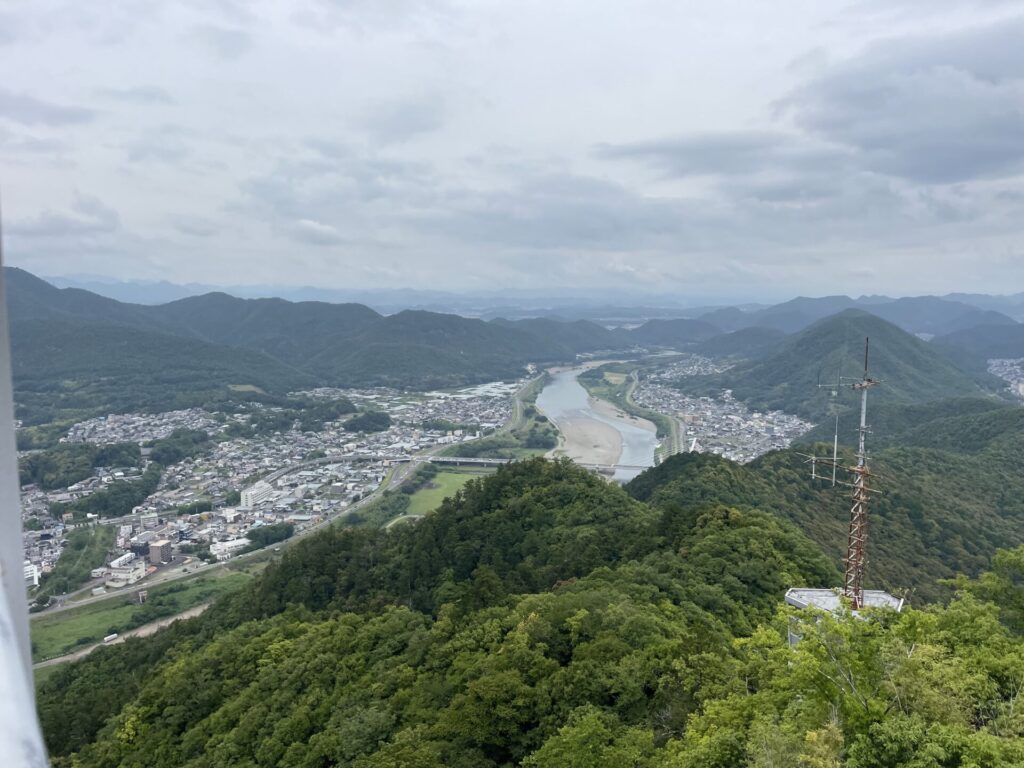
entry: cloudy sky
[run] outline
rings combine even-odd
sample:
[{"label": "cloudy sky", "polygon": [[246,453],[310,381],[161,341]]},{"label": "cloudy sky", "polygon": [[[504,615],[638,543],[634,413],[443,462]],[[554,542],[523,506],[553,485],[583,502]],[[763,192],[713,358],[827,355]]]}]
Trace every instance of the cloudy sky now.
[{"label": "cloudy sky", "polygon": [[856,2],[732,0],[696,1],[496,0],[173,0],[0,0],[0,168],[6,261],[44,275],[95,274],[130,280],[368,288],[535,289],[575,288],[754,298],[833,293],[1015,292],[1024,290],[1024,21],[1019,2],[937,0],[863,0]]}]

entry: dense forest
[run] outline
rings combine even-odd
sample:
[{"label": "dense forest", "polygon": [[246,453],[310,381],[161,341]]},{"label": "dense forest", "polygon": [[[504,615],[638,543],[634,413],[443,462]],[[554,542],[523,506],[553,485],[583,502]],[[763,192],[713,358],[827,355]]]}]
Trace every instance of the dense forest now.
[{"label": "dense forest", "polygon": [[262,575],[200,616],[149,637],[106,648],[54,674],[39,686],[39,711],[56,766],[156,766],[563,767],[900,766],[1005,766],[1024,761],[1024,716],[1017,700],[1024,680],[1024,548],[998,553],[980,578],[960,577],[942,604],[916,603],[901,614],[800,614],[783,607],[781,597],[790,585],[835,586],[840,580],[835,560],[775,509],[758,509],[744,488],[759,478],[735,476],[729,463],[668,462],[624,490],[568,463],[535,459],[506,466],[492,476],[472,482],[419,523],[390,530],[334,527],[291,546]]},{"label": "dense forest", "polygon": [[[840,377],[862,377],[864,338],[871,338],[870,370],[872,376],[885,382],[872,395],[877,403],[907,404],[961,397],[983,397],[988,393],[1005,387],[1005,383],[982,372],[967,373],[930,345],[879,317],[857,309],[850,309],[819,321],[805,330],[771,346],[771,354],[742,362],[722,373],[683,379],[677,384],[686,391],[702,395],[716,395],[726,389],[754,409],[776,409],[819,422],[832,404],[830,390],[837,387]],[[847,398],[838,404],[845,408],[849,402]]]},{"label": "dense forest", "polygon": [[64,488],[92,476],[98,467],[137,467],[142,459],[139,447],[134,444],[99,445],[90,443],[63,443],[52,449],[28,455],[19,460],[20,484],[25,485],[34,483],[44,490]]},{"label": "dense forest", "polygon": [[[163,438],[149,442],[146,447],[150,461],[140,476],[130,479],[116,480],[89,495],[68,503],[53,503],[50,507],[51,514],[58,517],[70,511],[76,520],[84,520],[89,513],[102,517],[117,517],[130,514],[135,507],[143,503],[158,487],[164,466],[205,453],[213,445],[210,436],[203,430],[180,429]],[[90,451],[85,451],[82,455],[107,457],[129,455],[141,456],[139,448],[133,445],[134,453],[115,446],[102,447],[90,446]],[[38,455],[46,458],[43,465],[47,465],[52,457],[62,458],[68,453],[63,445],[55,449]],[[70,455],[76,456],[78,450],[73,448]],[[96,459],[90,458],[94,464]]]},{"label": "dense forest", "polygon": [[75,529],[69,532],[66,543],[59,558],[50,572],[43,575],[37,589],[30,594],[36,606],[45,606],[52,596],[68,593],[73,591],[89,581],[92,569],[104,566],[108,553],[113,546],[116,532],[112,526],[94,525]]},{"label": "dense forest", "polygon": [[[874,485],[880,491],[872,500],[870,586],[934,600],[948,592],[939,582],[961,573],[977,573],[988,566],[992,551],[1011,542],[1024,541],[1024,475],[1020,471],[1020,457],[1024,449],[1024,408],[995,406],[950,416],[948,405],[937,404],[928,410],[915,408],[911,417],[894,408],[887,421],[906,441],[877,438],[888,446],[873,452]],[[844,553],[850,503],[847,491],[824,480],[811,481],[806,452],[832,456],[831,433],[828,443],[769,453],[744,466],[710,454],[677,454],[628,485],[629,493],[640,500],[660,505],[720,502],[739,507],[762,509],[793,523],[838,563]],[[851,450],[843,447],[840,458],[853,463]],[[936,417],[912,427],[915,418]]]},{"label": "dense forest", "polygon": [[378,432],[387,430],[391,425],[391,418],[387,413],[379,411],[366,411],[347,420],[344,424],[344,430],[351,432]]}]

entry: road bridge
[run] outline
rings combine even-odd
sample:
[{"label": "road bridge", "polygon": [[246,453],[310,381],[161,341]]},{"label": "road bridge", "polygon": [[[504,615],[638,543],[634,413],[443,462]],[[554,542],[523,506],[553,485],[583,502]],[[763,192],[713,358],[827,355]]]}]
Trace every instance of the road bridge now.
[{"label": "road bridge", "polygon": [[[502,458],[455,457],[450,456],[430,456],[423,460],[436,464],[463,466],[496,467],[510,463],[517,459]],[[579,466],[603,473],[610,474],[620,470],[629,471],[642,471],[650,468],[649,466],[639,465],[613,464],[601,464],[574,462]]]}]

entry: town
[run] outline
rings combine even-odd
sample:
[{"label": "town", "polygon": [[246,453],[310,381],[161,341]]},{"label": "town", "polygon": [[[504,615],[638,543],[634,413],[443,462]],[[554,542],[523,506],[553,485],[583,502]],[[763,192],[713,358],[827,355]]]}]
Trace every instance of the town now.
[{"label": "town", "polygon": [[733,397],[728,389],[715,397],[695,397],[684,394],[672,384],[685,377],[718,373],[727,369],[729,365],[693,354],[641,378],[633,395],[634,401],[641,406],[676,419],[680,426],[680,447],[681,451],[710,452],[741,463],[745,463],[767,452],[788,447],[793,440],[808,431],[813,425],[796,416],[776,411],[763,412],[751,411]]},{"label": "town", "polygon": [[326,402],[344,397],[372,411],[389,414],[391,425],[379,432],[348,432],[342,420],[325,423],[319,431],[301,431],[295,423],[290,429],[247,437],[229,437],[231,424],[245,424],[252,415],[215,413],[192,409],[153,414],[115,414],[74,424],[62,443],[140,444],[169,437],[181,430],[200,430],[214,438],[209,451],[165,467],[156,490],[126,516],[105,519],[91,512],[79,521],[68,511],[58,520],[51,513],[54,505],[70,505],[117,483],[139,479],[146,467],[99,467],[95,475],[66,487],[47,491],[31,484],[22,488],[26,585],[36,587],[42,575],[53,570],[75,526],[104,525],[115,529],[112,548],[106,566],[93,570],[86,589],[97,595],[173,570],[180,573],[209,561],[230,559],[235,554],[337,518],[379,488],[391,468],[423,452],[476,439],[501,427],[511,416],[511,397],[523,382],[472,387],[454,392],[403,393],[386,389],[356,390],[317,389],[293,394]]},{"label": "town", "polygon": [[[99,467],[92,476],[65,487],[46,490],[32,483],[22,487],[26,584],[31,588],[54,569],[74,530],[105,525],[112,533],[104,566],[92,569],[84,586],[74,588],[77,598],[178,576],[268,545],[348,515],[392,480],[403,480],[409,471],[395,469],[447,449],[491,434],[511,421],[515,394],[531,381],[530,370],[523,379],[441,392],[410,393],[387,388],[357,389],[318,388],[290,394],[304,403],[347,403],[362,413],[387,414],[378,431],[352,431],[346,424],[352,413],[308,429],[281,408],[254,403],[242,410],[212,412],[196,408],[152,414],[113,414],[73,424],[62,439],[62,444],[139,445],[143,461],[137,466]],[[689,354],[643,375],[633,395],[636,404],[678,420],[681,451],[710,451],[741,463],[786,446],[812,425],[787,413],[750,411],[726,391],[715,397],[691,397],[672,385],[682,377],[721,372],[728,364]],[[80,501],[115,485],[141,481],[150,465],[150,444],[185,433],[208,439],[205,449],[163,466],[154,490],[127,513],[114,517],[72,511]],[[251,431],[253,423],[277,415],[287,416],[281,429]],[[64,603],[67,594],[46,595],[47,602]]]},{"label": "town", "polygon": [[1015,359],[992,359],[988,361],[988,372],[1006,381],[1012,393],[1017,397],[1024,400],[1024,357]]}]

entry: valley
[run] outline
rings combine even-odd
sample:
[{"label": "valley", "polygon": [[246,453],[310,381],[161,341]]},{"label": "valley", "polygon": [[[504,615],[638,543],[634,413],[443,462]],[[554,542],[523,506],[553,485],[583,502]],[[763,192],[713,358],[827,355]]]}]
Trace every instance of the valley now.
[{"label": "valley", "polygon": [[[171,400],[155,378],[152,402],[118,395],[139,379],[96,368],[111,401],[137,404],[111,410],[92,384],[48,393],[37,385],[53,371],[19,378],[26,575],[39,583],[30,593],[41,715],[55,755],[74,755],[84,766],[149,759],[144,742],[111,740],[108,728],[124,730],[132,707],[175,707],[154,681],[181,684],[163,656],[193,647],[195,671],[239,646],[260,653],[283,632],[313,648],[342,621],[444,654],[438,626],[449,615],[460,633],[497,610],[515,623],[543,614],[563,643],[588,645],[565,613],[601,617],[604,603],[639,616],[651,610],[639,596],[655,584],[677,613],[662,627],[668,638],[694,620],[714,637],[702,651],[727,664],[743,663],[726,648],[783,621],[779,602],[788,586],[835,587],[844,552],[848,504],[845,495],[808,476],[802,455],[818,440],[831,444],[836,416],[843,452],[855,434],[853,401],[838,378],[854,371],[857,340],[869,335],[883,385],[872,408],[872,455],[886,486],[873,508],[870,584],[908,600],[910,616],[967,589],[982,594],[995,577],[981,575],[1016,555],[1005,545],[1024,539],[1019,464],[1022,408],[1013,401],[1020,368],[1011,357],[964,369],[944,349],[861,309],[845,309],[790,334],[765,315],[766,327],[726,330],[707,321],[652,320],[632,330],[550,320],[495,321],[496,333],[536,334],[545,338],[508,368],[481,366],[478,371],[507,374],[489,379],[419,365],[420,356],[399,351],[388,376],[369,375],[360,386],[302,365],[269,336],[243,342],[223,329],[202,344],[230,344],[241,354],[271,355],[297,372],[274,382],[243,373],[218,380],[183,372]],[[438,717],[406,709],[399,716],[390,697],[365,705],[391,712],[386,746],[360,753],[366,766],[398,750],[405,727],[418,729],[417,748],[497,766],[551,748],[557,733],[515,748],[503,737],[484,742],[450,725],[466,705],[432,691],[433,677],[417,670],[410,688],[432,698]],[[712,726],[713,711],[681,702],[683,718],[667,714],[666,745],[698,755],[703,748],[672,735]],[[246,681],[236,693],[207,687],[221,720],[267,683],[233,668]],[[158,307],[130,320],[165,332],[185,316]],[[151,717],[143,727],[186,764],[189,750]],[[452,335],[443,344],[465,356],[482,338],[474,325],[466,348]],[[646,715],[622,713],[616,729],[643,728]],[[170,334],[184,339],[204,322],[201,312]],[[95,674],[118,688],[110,699],[97,698]],[[525,685],[559,701],[543,674]],[[297,310],[274,304],[273,328]],[[574,675],[572,661],[559,660],[557,675]],[[186,718],[190,735],[213,726]],[[663,748],[642,748],[655,766]],[[637,636],[637,651],[661,647]],[[53,730],[56,721],[73,724],[66,736]],[[971,496],[959,492],[965,477],[975,484]],[[283,718],[292,705],[271,697]],[[306,610],[301,630],[291,617]]]}]

